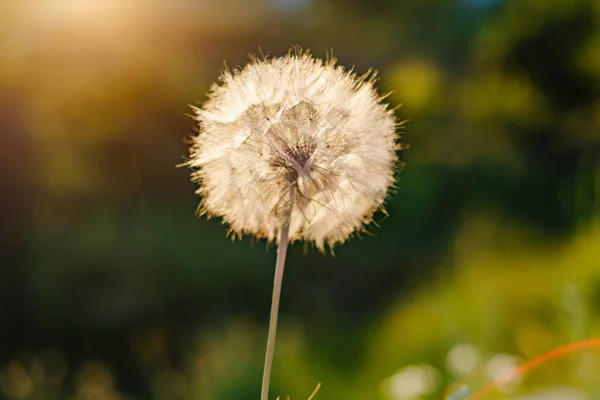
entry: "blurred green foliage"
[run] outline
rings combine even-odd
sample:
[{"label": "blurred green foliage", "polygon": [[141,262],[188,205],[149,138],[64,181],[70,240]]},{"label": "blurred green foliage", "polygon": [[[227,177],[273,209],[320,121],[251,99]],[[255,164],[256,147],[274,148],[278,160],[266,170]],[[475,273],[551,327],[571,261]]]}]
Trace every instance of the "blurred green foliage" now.
[{"label": "blurred green foliage", "polygon": [[[438,399],[446,387],[465,376],[471,395],[522,362],[561,345],[600,335],[600,2],[582,0],[431,0],[414,2],[389,0],[207,0],[199,1],[33,0],[0,4],[0,155],[2,264],[0,270],[0,399],[253,399],[258,398],[275,250],[251,238],[232,244],[220,223],[194,217],[197,201],[186,170],[174,168],[188,152],[186,139],[195,129],[186,104],[200,102],[226,60],[230,67],[248,62],[247,53],[284,54],[292,44],[309,48],[319,57],[331,49],[342,64],[362,72],[373,66],[380,72],[380,88],[398,108],[412,150],[401,153],[406,166],[398,189],[370,235],[337,248],[335,258],[296,245],[290,251],[282,298],[281,327],[275,360],[272,394],[305,400],[318,382],[324,382],[316,399]],[[600,398],[600,352],[592,347],[549,361],[485,397],[531,399],[541,390],[570,399]]]}]

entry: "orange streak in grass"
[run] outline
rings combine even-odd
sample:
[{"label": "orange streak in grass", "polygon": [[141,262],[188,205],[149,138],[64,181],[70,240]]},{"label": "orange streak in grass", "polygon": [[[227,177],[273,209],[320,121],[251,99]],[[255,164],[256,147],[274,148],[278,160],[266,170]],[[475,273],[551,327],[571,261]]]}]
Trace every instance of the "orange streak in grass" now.
[{"label": "orange streak in grass", "polygon": [[502,383],[508,381],[514,377],[523,373],[543,363],[552,359],[580,349],[589,347],[600,346],[600,338],[592,338],[559,347],[541,355],[529,361],[522,364],[503,377],[486,386],[471,396],[468,400],[476,400],[481,398],[498,387]]}]

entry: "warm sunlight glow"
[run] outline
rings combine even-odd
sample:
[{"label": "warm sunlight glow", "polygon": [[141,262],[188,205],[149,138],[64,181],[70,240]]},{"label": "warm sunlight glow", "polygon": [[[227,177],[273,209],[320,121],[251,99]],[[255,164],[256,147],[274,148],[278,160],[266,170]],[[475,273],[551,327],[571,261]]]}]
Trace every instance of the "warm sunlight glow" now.
[{"label": "warm sunlight glow", "polygon": [[116,0],[51,0],[30,2],[22,6],[27,27],[29,33],[51,33],[55,32],[68,33],[70,41],[77,42],[90,36],[113,37],[124,34],[126,30],[139,25],[140,15],[134,15],[131,2],[120,2]]},{"label": "warm sunlight glow", "polygon": [[113,0],[50,0],[52,1],[40,2],[38,5],[40,13],[56,22],[82,22],[91,23],[113,19],[118,13],[121,2]]}]

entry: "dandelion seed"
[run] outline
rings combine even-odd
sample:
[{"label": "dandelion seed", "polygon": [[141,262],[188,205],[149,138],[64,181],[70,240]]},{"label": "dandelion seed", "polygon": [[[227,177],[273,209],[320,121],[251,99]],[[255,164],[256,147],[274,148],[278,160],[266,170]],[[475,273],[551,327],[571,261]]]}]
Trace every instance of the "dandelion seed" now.
[{"label": "dandelion seed", "polygon": [[197,192],[202,198],[198,211],[211,217],[221,217],[233,234],[239,237],[248,234],[279,242],[263,385],[262,399],[266,400],[276,329],[279,297],[288,242],[301,240],[314,243],[320,250],[343,242],[353,233],[363,230],[371,222],[374,212],[381,208],[393,182],[398,149],[396,129],[399,124],[374,88],[375,74],[359,76],[336,65],[336,60],[321,61],[306,53],[295,52],[283,57],[255,60],[242,69],[222,72],[219,83],[212,86],[208,99],[202,107],[193,107],[200,130],[194,138],[190,157],[186,164],[193,169],[192,180],[200,184]]}]

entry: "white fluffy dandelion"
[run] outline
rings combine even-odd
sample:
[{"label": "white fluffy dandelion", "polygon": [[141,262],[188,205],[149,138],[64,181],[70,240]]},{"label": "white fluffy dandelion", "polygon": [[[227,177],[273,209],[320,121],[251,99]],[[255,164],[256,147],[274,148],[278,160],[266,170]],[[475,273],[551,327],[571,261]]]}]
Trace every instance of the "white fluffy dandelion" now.
[{"label": "white fluffy dandelion", "polygon": [[274,342],[280,289],[288,241],[302,240],[312,242],[320,249],[343,242],[354,232],[363,230],[383,203],[394,180],[394,169],[397,159],[397,121],[374,88],[374,74],[359,76],[336,65],[334,59],[324,62],[307,54],[291,53],[284,57],[256,60],[239,70],[222,72],[219,83],[212,86],[208,99],[201,108],[193,107],[200,130],[194,138],[188,165],[193,169],[192,179],[200,185],[197,193],[202,197],[199,212],[222,218],[236,236],[250,234],[279,242],[269,337],[262,399],[266,400]]},{"label": "white fluffy dandelion", "polygon": [[240,71],[222,73],[219,84],[213,86],[208,100],[202,108],[194,108],[201,131],[195,138],[189,165],[196,169],[192,178],[200,184],[197,193],[202,196],[201,211],[211,216],[221,216],[235,234],[251,234],[274,240],[283,223],[289,222],[289,239],[312,241],[319,248],[344,241],[352,233],[363,228],[382,204],[394,179],[393,169],[396,161],[396,120],[373,88],[373,78],[359,77],[335,65],[334,61],[324,62],[305,54],[253,62]]}]

